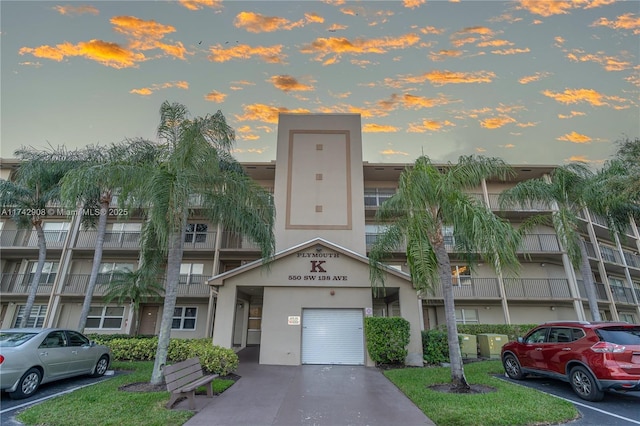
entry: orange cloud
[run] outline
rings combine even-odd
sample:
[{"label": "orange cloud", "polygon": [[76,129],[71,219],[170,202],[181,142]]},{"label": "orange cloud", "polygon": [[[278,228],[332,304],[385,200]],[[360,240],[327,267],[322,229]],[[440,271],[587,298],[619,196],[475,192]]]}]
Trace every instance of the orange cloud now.
[{"label": "orange cloud", "polygon": [[334,32],[338,30],[343,30],[348,28],[348,26],[334,23],[334,24],[331,25],[327,30],[331,32]]},{"label": "orange cloud", "polygon": [[92,6],[88,5],[81,5],[77,6],[69,5],[61,6],[63,5],[58,5],[52,8],[62,15],[80,15],[85,14],[98,15],[99,13],[98,9]]},{"label": "orange cloud", "polygon": [[275,87],[285,92],[294,91],[309,91],[314,90],[314,86],[301,83],[294,77],[289,75],[280,75],[276,76],[272,76],[269,80]]},{"label": "orange cloud", "polygon": [[516,121],[514,118],[504,115],[503,116],[493,117],[485,119],[480,121],[481,126],[488,129],[493,129],[500,128],[508,124]]},{"label": "orange cloud", "polygon": [[571,9],[575,6],[574,2],[553,0],[522,0],[515,8],[519,10],[526,10],[532,14],[536,14],[545,17],[561,14],[568,14],[570,9]]},{"label": "orange cloud", "polygon": [[99,40],[91,40],[88,42],[81,42],[75,45],[67,42],[57,45],[53,47],[48,45],[35,48],[24,47],[19,50],[19,54],[23,55],[28,53],[40,58],[44,58],[54,60],[60,62],[66,57],[84,57],[110,67],[118,69],[137,66],[137,63],[147,59],[142,53],[135,53],[115,43],[111,43]]},{"label": "orange cloud", "polygon": [[491,53],[501,55],[511,55],[521,53],[526,53],[530,52],[530,51],[529,47],[524,49],[513,49],[495,50],[491,51]]},{"label": "orange cloud", "polygon": [[184,7],[190,10],[195,11],[203,9],[204,7],[215,8],[222,8],[222,0],[179,0],[179,3]]},{"label": "orange cloud", "polygon": [[577,51],[573,53],[568,53],[567,56],[570,60],[577,62],[594,62],[599,64],[603,66],[606,71],[622,71],[628,69],[633,65],[630,62],[618,59],[614,57],[610,56],[606,56],[600,52],[597,54],[580,54],[583,52]]},{"label": "orange cloud", "polygon": [[215,62],[226,62],[235,59],[249,59],[255,56],[268,63],[283,63],[286,56],[282,51],[283,45],[263,46],[257,46],[253,47],[245,44],[238,45],[225,49],[221,44],[210,47],[211,54],[208,59]]},{"label": "orange cloud", "polygon": [[281,30],[291,30],[291,29],[304,26],[305,22],[303,19],[295,22],[290,21],[286,18],[265,16],[258,13],[242,11],[237,15],[234,21],[234,25],[238,28],[242,28],[249,32],[254,33],[271,32]]},{"label": "orange cloud", "polygon": [[551,74],[547,72],[536,72],[534,75],[528,76],[523,77],[518,80],[520,84],[528,84],[532,82],[538,81],[543,78],[547,77]]},{"label": "orange cloud", "polygon": [[228,95],[214,90],[208,93],[203,97],[208,101],[219,103],[223,103],[227,96]]},{"label": "orange cloud", "polygon": [[429,131],[434,131],[441,130],[444,126],[451,127],[455,127],[455,124],[447,120],[440,121],[438,120],[423,120],[422,123],[410,123],[407,132],[410,133],[423,133]]},{"label": "orange cloud", "polygon": [[568,141],[573,143],[582,144],[587,144],[591,142],[592,140],[591,138],[585,135],[580,134],[574,131],[570,133],[557,138],[557,140],[564,141]]},{"label": "orange cloud", "polygon": [[477,44],[478,47],[495,47],[508,46],[512,46],[515,44],[506,40],[487,40],[489,41],[484,41]]},{"label": "orange cloud", "polygon": [[400,151],[396,151],[392,149],[388,149],[380,151],[380,154],[389,156],[390,155],[397,155],[408,156],[409,154],[405,152]]},{"label": "orange cloud", "polygon": [[444,33],[445,30],[443,29],[438,29],[434,27],[430,26],[426,26],[428,27],[420,28],[419,30],[421,33],[426,34],[431,34],[438,35]]},{"label": "orange cloud", "polygon": [[137,89],[133,89],[128,93],[135,94],[146,96],[150,95],[159,90],[168,88],[172,88],[174,87],[186,90],[189,88],[189,83],[185,81],[177,81],[175,82],[169,82],[161,84],[155,84],[150,87],[143,88]]},{"label": "orange cloud", "polygon": [[403,0],[403,5],[406,9],[407,8],[413,9],[421,6],[421,5],[426,3],[426,0]]},{"label": "orange cloud", "polygon": [[542,94],[555,100],[560,103],[567,104],[573,104],[582,102],[586,102],[593,106],[611,106],[607,101],[621,102],[625,102],[625,100],[618,97],[604,95],[592,89],[566,89],[564,92],[560,93],[547,90],[543,91]]},{"label": "orange cloud", "polygon": [[622,29],[627,30],[633,30],[633,34],[640,34],[640,17],[636,17],[633,13],[628,13],[618,17],[616,21],[611,21],[606,18],[601,18],[590,25],[593,26],[605,26],[613,29],[620,30]]},{"label": "orange cloud", "polygon": [[147,21],[131,16],[118,16],[113,18],[109,21],[114,25],[114,31],[122,34],[129,38],[129,49],[143,51],[155,49],[159,49],[171,56],[183,59],[186,52],[186,50],[181,42],[172,45],[161,42],[165,35],[175,32],[175,26],[159,24],[153,20]]},{"label": "orange cloud", "polygon": [[558,114],[558,118],[561,119],[566,119],[573,118],[577,116],[584,116],[587,114],[583,112],[573,111],[571,111],[569,115]]},{"label": "orange cloud", "polygon": [[515,148],[515,145],[513,144],[507,144],[502,147],[509,149],[514,148]]},{"label": "orange cloud", "polygon": [[446,71],[433,71],[417,76],[417,79],[410,82],[418,82],[426,80],[437,86],[448,84],[477,83],[490,83],[495,77],[495,73],[486,71],[472,72],[453,72],[445,70]]},{"label": "orange cloud", "polygon": [[311,13],[306,13],[304,14],[305,18],[306,21],[310,23],[324,23],[324,18],[314,12],[309,12]]},{"label": "orange cloud", "polygon": [[464,53],[460,50],[441,50],[435,53],[431,52],[429,58],[433,61],[441,61],[446,59],[448,58],[459,57]]},{"label": "orange cloud", "polygon": [[276,124],[278,121],[278,113],[309,113],[310,111],[302,108],[294,109],[290,109],[283,107],[276,107],[258,103],[256,104],[247,105],[243,107],[244,114],[240,115],[235,115],[236,120],[241,121],[259,121],[267,123]]},{"label": "orange cloud", "polygon": [[396,132],[399,130],[397,127],[389,125],[381,125],[373,123],[368,123],[363,126],[362,131],[362,132],[367,133],[385,133]]},{"label": "orange cloud", "polygon": [[[323,66],[337,62],[342,54],[347,54],[356,55],[368,53],[374,53],[381,54],[386,53],[390,50],[401,49],[414,45],[419,41],[419,35],[409,33],[398,37],[387,37],[376,39],[356,39],[352,41],[344,37],[318,38],[311,43],[303,46],[299,51],[302,53],[315,55],[314,60],[319,61],[324,61]],[[332,57],[324,59],[331,55]]]}]

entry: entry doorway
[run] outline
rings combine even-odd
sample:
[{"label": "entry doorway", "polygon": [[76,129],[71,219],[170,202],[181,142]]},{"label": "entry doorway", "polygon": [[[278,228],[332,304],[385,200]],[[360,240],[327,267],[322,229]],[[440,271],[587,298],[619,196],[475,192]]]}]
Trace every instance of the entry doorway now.
[{"label": "entry doorway", "polygon": [[143,335],[155,335],[159,309],[159,306],[151,306],[147,305],[143,306],[140,315],[140,323],[139,327],[138,334]]}]

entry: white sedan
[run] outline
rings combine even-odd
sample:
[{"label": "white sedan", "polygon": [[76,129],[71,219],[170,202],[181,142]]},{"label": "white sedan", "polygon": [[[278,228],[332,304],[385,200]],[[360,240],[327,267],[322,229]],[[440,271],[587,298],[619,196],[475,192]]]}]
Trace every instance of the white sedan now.
[{"label": "white sedan", "polygon": [[97,377],[104,375],[108,368],[111,360],[111,353],[109,348],[91,341],[85,336],[77,331],[53,328],[40,329],[36,328],[0,330],[0,390],[8,392],[11,398],[18,399],[29,397],[35,393],[40,384],[81,375],[90,375]]}]

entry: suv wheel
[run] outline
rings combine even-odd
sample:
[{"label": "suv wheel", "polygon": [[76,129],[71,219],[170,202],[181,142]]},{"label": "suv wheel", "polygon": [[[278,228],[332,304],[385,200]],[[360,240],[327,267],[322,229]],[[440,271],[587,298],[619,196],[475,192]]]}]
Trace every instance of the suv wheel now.
[{"label": "suv wheel", "polygon": [[591,373],[585,368],[581,366],[577,366],[572,368],[569,374],[570,382],[575,393],[581,398],[590,401],[601,401],[604,397],[604,392],[598,388],[596,381]]},{"label": "suv wheel", "polygon": [[506,373],[510,378],[518,380],[524,378],[524,374],[522,372],[519,362],[515,356],[511,354],[506,354],[503,359],[503,365]]}]

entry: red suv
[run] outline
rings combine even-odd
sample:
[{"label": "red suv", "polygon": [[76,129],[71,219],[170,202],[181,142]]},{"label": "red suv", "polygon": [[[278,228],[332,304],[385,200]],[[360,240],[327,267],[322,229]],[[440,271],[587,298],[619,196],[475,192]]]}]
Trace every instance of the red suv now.
[{"label": "red suv", "polygon": [[547,376],[569,382],[579,397],[591,401],[600,401],[604,396],[604,391],[612,389],[622,391],[640,390],[640,325],[611,322],[555,321],[539,325],[514,342],[509,342],[502,347],[501,357],[506,374],[513,379],[521,379],[530,374]]}]

